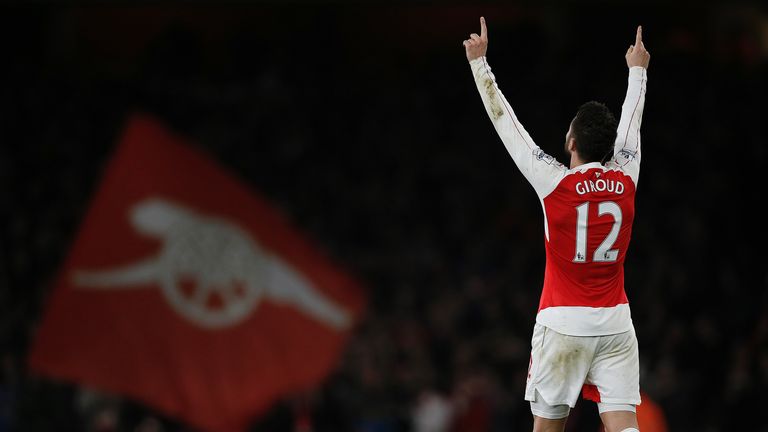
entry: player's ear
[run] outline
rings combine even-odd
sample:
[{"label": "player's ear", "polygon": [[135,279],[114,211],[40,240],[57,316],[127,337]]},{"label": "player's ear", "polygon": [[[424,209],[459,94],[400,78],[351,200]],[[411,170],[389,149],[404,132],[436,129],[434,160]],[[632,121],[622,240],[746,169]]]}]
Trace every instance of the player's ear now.
[{"label": "player's ear", "polygon": [[576,150],[576,142],[574,138],[572,137],[568,140],[567,144],[567,148],[569,152],[575,152]]}]

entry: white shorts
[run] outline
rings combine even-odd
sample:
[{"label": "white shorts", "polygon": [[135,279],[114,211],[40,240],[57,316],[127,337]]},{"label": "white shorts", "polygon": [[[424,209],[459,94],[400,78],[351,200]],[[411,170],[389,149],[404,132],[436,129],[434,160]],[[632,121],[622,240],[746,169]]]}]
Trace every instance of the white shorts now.
[{"label": "white shorts", "polygon": [[575,406],[579,393],[583,390],[584,398],[608,404],[618,404],[639,405],[641,401],[639,390],[639,359],[638,346],[634,328],[626,332],[612,335],[583,337],[563,335],[537,323],[534,328],[532,340],[532,349],[525,395],[525,400],[535,402],[537,397],[541,397],[549,406],[562,405]]}]

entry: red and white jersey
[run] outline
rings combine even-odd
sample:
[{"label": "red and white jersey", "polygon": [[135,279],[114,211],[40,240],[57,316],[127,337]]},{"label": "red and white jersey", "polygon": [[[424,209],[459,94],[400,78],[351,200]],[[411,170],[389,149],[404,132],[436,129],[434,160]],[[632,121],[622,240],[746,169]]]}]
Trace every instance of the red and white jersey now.
[{"label": "red and white jersey", "polygon": [[540,200],[544,214],[546,269],[537,322],[560,333],[575,336],[594,336],[620,333],[632,329],[630,310],[624,287],[624,261],[630,240],[634,211],[634,200],[640,165],[640,128],[644,104],[647,75],[643,67],[632,67],[629,72],[629,84],[619,123],[613,157],[604,165],[598,162],[589,163],[570,169],[557,161],[537,146],[520,123],[511,107],[499,89],[486,58],[482,57],[469,62],[486,110],[496,130],[515,163],[534,188]]}]

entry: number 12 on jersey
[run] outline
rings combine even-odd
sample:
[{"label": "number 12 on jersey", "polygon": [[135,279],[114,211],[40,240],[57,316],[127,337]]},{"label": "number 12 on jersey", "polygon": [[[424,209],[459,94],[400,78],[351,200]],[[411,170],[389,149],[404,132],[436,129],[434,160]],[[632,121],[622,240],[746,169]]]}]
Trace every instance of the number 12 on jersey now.
[{"label": "number 12 on jersey", "polygon": [[[621,209],[615,202],[609,201],[603,201],[598,204],[598,216],[609,214],[613,216],[614,222],[610,231],[598,248],[594,252],[592,262],[614,262],[618,259],[619,249],[611,249],[618,237],[622,221],[622,213]],[[588,215],[590,202],[586,202],[576,207],[577,213],[576,245],[575,254],[573,261],[577,263],[585,263],[587,253]]]}]

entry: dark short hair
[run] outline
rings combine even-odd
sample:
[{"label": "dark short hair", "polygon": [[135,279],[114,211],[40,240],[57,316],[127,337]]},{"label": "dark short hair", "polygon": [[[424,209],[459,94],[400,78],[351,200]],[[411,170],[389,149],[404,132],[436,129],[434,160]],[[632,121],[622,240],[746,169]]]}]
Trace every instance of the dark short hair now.
[{"label": "dark short hair", "polygon": [[572,123],[572,136],[575,140],[576,149],[581,159],[587,162],[603,162],[612,151],[617,135],[617,121],[606,105],[595,101],[590,101],[580,106]]}]

